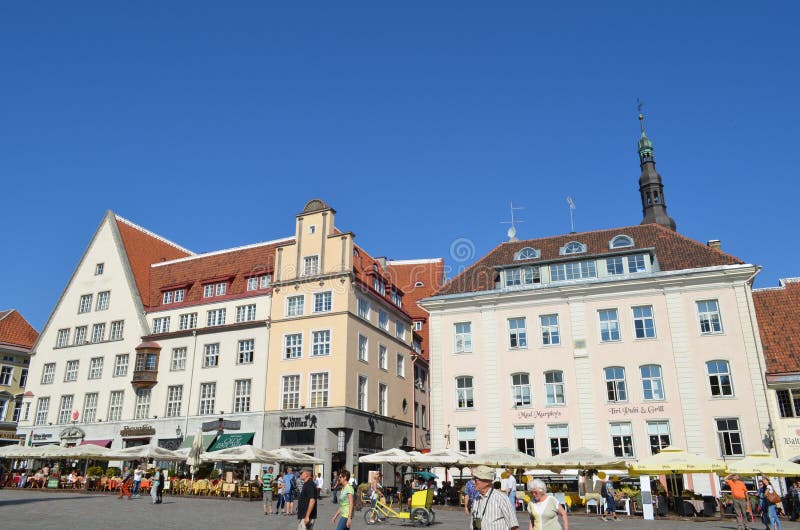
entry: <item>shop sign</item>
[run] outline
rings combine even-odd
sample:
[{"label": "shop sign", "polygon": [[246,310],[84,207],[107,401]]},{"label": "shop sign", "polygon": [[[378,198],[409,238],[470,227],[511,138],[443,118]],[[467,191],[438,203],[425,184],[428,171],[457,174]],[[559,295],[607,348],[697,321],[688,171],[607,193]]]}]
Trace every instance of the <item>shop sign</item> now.
[{"label": "shop sign", "polygon": [[120,431],[120,435],[123,437],[150,436],[157,434],[155,428],[149,425],[143,425],[139,426],[124,426]]},{"label": "shop sign", "polygon": [[638,405],[614,407],[609,407],[608,414],[614,416],[620,416],[618,415],[627,416],[636,415],[645,416],[653,414],[661,414],[665,413],[665,405],[661,404],[662,405]]},{"label": "shop sign", "polygon": [[800,447],[800,427],[796,426],[791,426],[787,435],[782,436],[784,445],[787,445],[793,447]]},{"label": "shop sign", "polygon": [[34,433],[32,439],[35,441],[49,440],[53,437],[53,433],[37,433],[39,434]]},{"label": "shop sign", "polygon": [[283,416],[279,417],[280,425],[280,429],[297,429],[310,428],[314,429],[317,428],[317,417],[313,414],[307,414],[304,416]]},{"label": "shop sign", "polygon": [[561,410],[519,410],[517,413],[517,420],[549,419],[557,419],[562,417],[563,413]]}]

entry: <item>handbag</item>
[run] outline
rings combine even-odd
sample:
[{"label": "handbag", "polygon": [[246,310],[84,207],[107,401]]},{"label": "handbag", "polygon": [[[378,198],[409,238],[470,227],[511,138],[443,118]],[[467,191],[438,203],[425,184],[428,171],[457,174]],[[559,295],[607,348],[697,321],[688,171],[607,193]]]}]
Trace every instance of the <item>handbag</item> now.
[{"label": "handbag", "polygon": [[766,498],[769,503],[773,504],[777,504],[781,502],[781,498],[778,494],[773,491],[767,491],[766,494]]}]

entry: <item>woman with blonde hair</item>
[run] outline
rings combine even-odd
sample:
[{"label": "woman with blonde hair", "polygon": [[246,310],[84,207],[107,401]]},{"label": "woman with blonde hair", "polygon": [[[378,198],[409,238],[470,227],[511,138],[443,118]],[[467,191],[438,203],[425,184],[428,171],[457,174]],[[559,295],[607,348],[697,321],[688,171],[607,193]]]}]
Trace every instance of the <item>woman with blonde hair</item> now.
[{"label": "woman with blonde hair", "polygon": [[529,530],[560,530],[562,527],[559,523],[559,515],[563,523],[563,530],[568,530],[568,518],[563,506],[552,496],[547,494],[547,488],[543,481],[539,479],[534,479],[529,484],[529,488],[531,496],[531,500],[528,505],[528,511],[530,515],[530,519]]}]

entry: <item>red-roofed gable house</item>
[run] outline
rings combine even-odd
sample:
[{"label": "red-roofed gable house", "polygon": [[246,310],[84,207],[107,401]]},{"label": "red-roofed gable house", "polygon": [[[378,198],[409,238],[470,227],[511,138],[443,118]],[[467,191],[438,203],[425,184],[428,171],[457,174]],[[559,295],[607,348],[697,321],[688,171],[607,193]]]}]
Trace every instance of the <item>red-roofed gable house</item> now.
[{"label": "red-roofed gable house", "polygon": [[20,439],[16,433],[17,422],[23,411],[23,404],[22,400],[29,373],[30,351],[38,336],[35,330],[16,309],[0,310],[0,446],[19,443]]}]

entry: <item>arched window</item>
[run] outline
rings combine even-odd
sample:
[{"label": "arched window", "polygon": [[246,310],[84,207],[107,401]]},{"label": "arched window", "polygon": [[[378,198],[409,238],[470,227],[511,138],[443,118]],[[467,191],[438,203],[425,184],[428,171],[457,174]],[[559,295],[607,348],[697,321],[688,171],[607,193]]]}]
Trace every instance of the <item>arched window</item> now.
[{"label": "arched window", "polygon": [[664,400],[664,392],[661,365],[650,364],[652,365],[644,365],[640,367],[643,389],[643,395],[645,400]]},{"label": "arched window", "polygon": [[416,288],[425,286],[424,285],[424,283],[420,281],[416,281],[414,287]]},{"label": "arched window", "polygon": [[624,235],[618,235],[612,239],[609,243],[609,248],[613,249],[620,248],[630,247],[634,246],[634,242],[632,238],[628,236]]},{"label": "arched window", "polygon": [[474,397],[473,378],[470,376],[460,376],[456,378],[456,398],[457,408],[461,409],[472,408],[474,407]]},{"label": "arched window", "polygon": [[627,401],[627,392],[625,378],[625,369],[622,367],[608,367],[604,369],[605,378],[607,389],[607,398],[609,402],[622,402]]},{"label": "arched window", "polygon": [[529,247],[525,247],[516,253],[514,259],[517,260],[535,259],[540,257],[540,251],[536,249]]},{"label": "arched window", "polygon": [[714,360],[706,363],[712,397],[720,397],[733,396],[732,381],[729,363],[723,360]]},{"label": "arched window", "polygon": [[548,371],[544,373],[545,379],[545,392],[547,405],[561,405],[565,404],[564,380],[562,371],[555,370],[553,371]]},{"label": "arched window", "polygon": [[585,253],[587,249],[586,245],[576,241],[573,241],[568,243],[560,249],[560,255],[569,255],[576,254]]},{"label": "arched window", "polygon": [[519,407],[530,406],[532,402],[530,384],[530,378],[528,373],[514,373],[516,374],[511,374],[513,407]]}]

